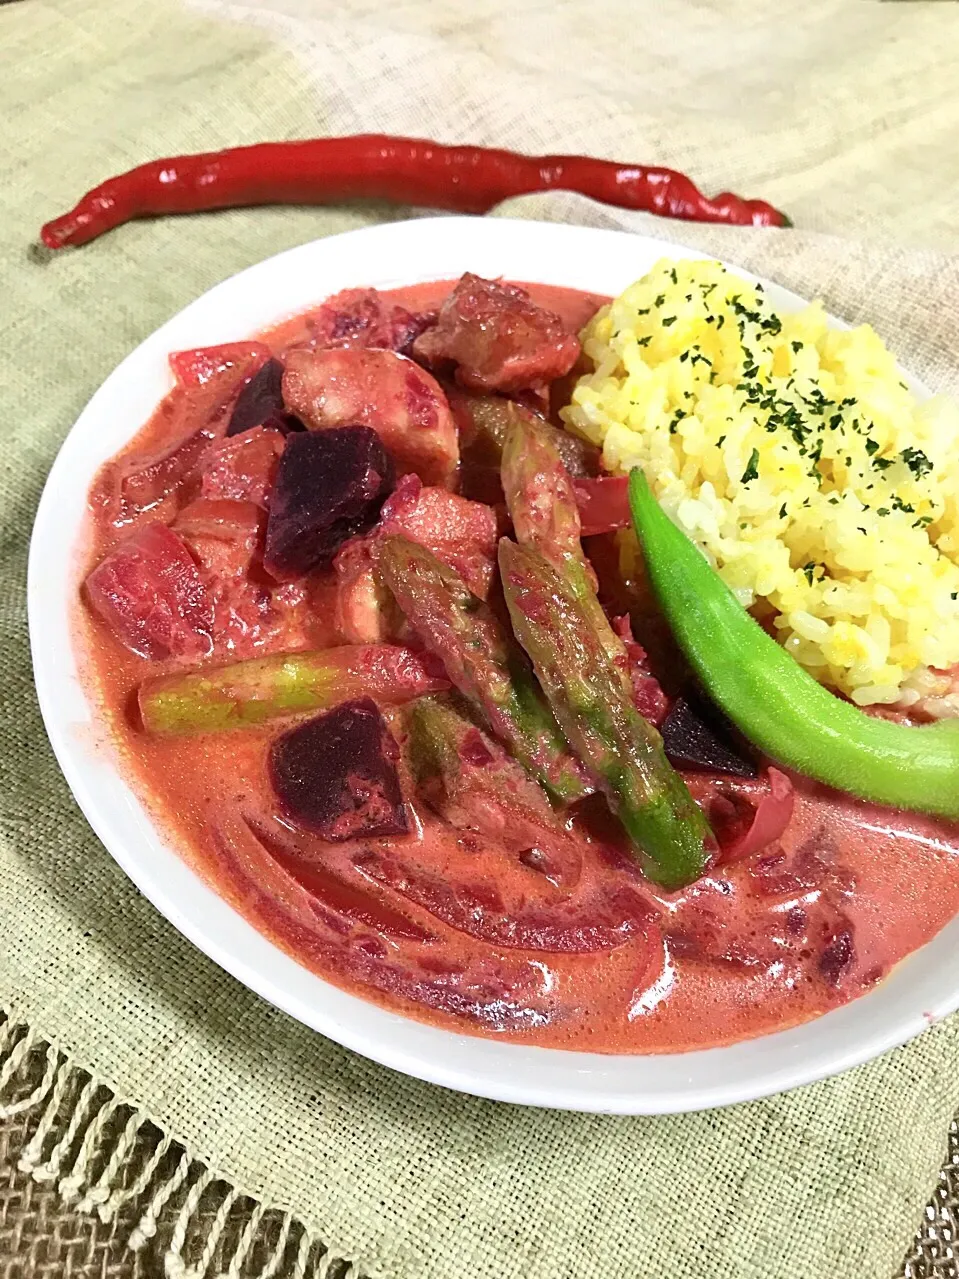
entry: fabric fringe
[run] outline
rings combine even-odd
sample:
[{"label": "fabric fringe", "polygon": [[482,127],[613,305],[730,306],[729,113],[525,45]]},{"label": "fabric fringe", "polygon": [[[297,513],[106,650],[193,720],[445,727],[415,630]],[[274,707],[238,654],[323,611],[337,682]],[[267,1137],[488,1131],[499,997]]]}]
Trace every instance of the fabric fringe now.
[{"label": "fabric fringe", "polygon": [[[71,1061],[67,1054],[0,1008],[0,1121],[19,1114],[37,1114],[36,1127],[20,1155],[18,1167],[38,1182],[53,1183],[63,1200],[81,1214],[96,1214],[104,1224],[113,1221],[122,1209],[140,1209],[126,1242],[133,1251],[146,1247],[158,1233],[161,1214],[178,1195],[182,1201],[161,1254],[167,1279],[294,1279],[378,1279],[372,1271],[348,1256],[336,1256],[292,1214],[263,1204],[226,1181],[159,1130],[146,1114],[115,1095],[111,1088]],[[245,1203],[245,1213],[233,1217],[239,1201]]]}]

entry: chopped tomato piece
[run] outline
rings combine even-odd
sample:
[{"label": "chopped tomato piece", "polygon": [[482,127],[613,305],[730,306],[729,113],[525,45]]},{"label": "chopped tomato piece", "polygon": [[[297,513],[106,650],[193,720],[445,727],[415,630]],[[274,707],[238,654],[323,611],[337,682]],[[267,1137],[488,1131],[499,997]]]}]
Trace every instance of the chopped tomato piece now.
[{"label": "chopped tomato piece", "polygon": [[788,776],[771,766],[767,771],[768,777],[768,790],[759,798],[748,826],[733,838],[724,840],[722,830],[717,831],[721,849],[719,861],[724,864],[739,860],[763,849],[779,840],[785,832],[792,818],[795,801],[794,787]]},{"label": "chopped tomato piece", "polygon": [[200,498],[186,506],[177,516],[172,526],[174,531],[183,538],[196,558],[215,602],[220,598],[227,583],[232,583],[237,588],[244,588],[252,561],[261,545],[265,521],[264,511],[254,503],[227,499]]},{"label": "chopped tomato piece", "polygon": [[211,384],[230,385],[234,391],[243,380],[251,377],[271,356],[270,350],[265,344],[255,341],[242,341],[180,351],[170,354],[169,363],[179,385],[188,388],[204,387]]},{"label": "chopped tomato piece", "polygon": [[228,410],[238,390],[270,355],[268,347],[258,342],[246,342],[173,353],[169,360],[178,384],[162,403],[157,414],[165,419],[163,437],[168,442],[144,459],[141,453],[132,463],[121,458],[106,469],[101,482],[101,498],[107,506],[119,504],[114,517],[125,521],[157,506],[167,496],[195,482],[196,469],[211,441],[224,432]]},{"label": "chopped tomato piece", "polygon": [[169,658],[198,658],[211,652],[212,607],[196,565],[183,541],[167,526],[156,521],[141,528],[115,547],[85,580],[87,599],[122,643],[141,656],[157,660]]},{"label": "chopped tomato piece", "polygon": [[209,538],[224,541],[239,541],[253,545],[262,533],[265,523],[265,516],[262,508],[253,502],[233,499],[201,497],[187,505],[176,517],[172,528],[188,541],[194,538]]},{"label": "chopped tomato piece", "polygon": [[527,290],[466,272],[441,307],[436,326],[425,331],[413,344],[414,355],[433,367],[452,362],[456,367],[456,380],[472,390],[513,392],[542,386],[568,373],[581,352],[578,338],[568,331],[558,315],[533,303]]},{"label": "chopped tomato piece", "polygon": [[174,521],[173,528],[183,538],[195,556],[213,606],[213,652],[222,659],[247,657],[278,647],[294,647],[307,637],[305,629],[312,617],[305,588],[294,582],[280,586],[264,577],[261,560],[266,519],[263,508],[249,501],[200,497],[183,508]]},{"label": "chopped tomato piece", "polygon": [[392,351],[354,347],[338,349],[294,349],[287,358],[283,384],[284,403],[313,431],[348,425],[364,425],[376,431],[400,472],[415,472],[425,483],[442,484],[449,482],[459,460],[457,437],[450,408],[438,382],[414,362]]},{"label": "chopped tomato piece", "polygon": [[573,478],[573,485],[582,526],[582,536],[594,536],[630,526],[631,518],[628,502],[628,479],[624,476],[600,476],[596,477]]},{"label": "chopped tomato piece", "polygon": [[204,451],[214,437],[210,430],[202,427],[171,449],[159,453],[135,471],[121,474],[119,485],[122,514],[124,518],[150,510],[192,475]]},{"label": "chopped tomato piece", "polygon": [[741,860],[779,841],[787,830],[794,811],[795,797],[793,784],[787,775],[770,765],[764,778],[756,779],[708,776],[694,772],[685,773],[684,777],[694,797],[706,813],[719,845],[718,866]]},{"label": "chopped tomato piece", "polygon": [[203,497],[252,502],[262,507],[268,506],[270,493],[286,438],[279,430],[258,426],[217,443],[206,452],[200,465],[201,479],[201,493]]},{"label": "chopped tomato piece", "polygon": [[652,724],[661,725],[669,711],[669,699],[649,667],[646,650],[634,639],[629,615],[624,615],[614,620],[613,625],[616,632],[624,642],[633,694],[633,702],[640,714]]}]

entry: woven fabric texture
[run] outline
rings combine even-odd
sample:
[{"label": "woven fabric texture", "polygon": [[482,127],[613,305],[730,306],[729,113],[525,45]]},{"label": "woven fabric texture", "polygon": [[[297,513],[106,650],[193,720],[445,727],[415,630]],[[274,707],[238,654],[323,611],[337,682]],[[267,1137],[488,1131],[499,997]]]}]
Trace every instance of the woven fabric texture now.
[{"label": "woven fabric texture", "polygon": [[[706,188],[733,186],[788,206],[799,224],[794,232],[736,231],[618,217],[574,197],[522,201],[503,212],[651,229],[771,276],[851,320],[870,319],[914,372],[941,388],[959,391],[959,259],[951,256],[947,175],[910,155],[920,124],[933,144],[954,80],[943,5],[875,6],[878,33],[819,2],[790,17],[792,52],[816,63],[808,87],[777,100],[769,69],[745,77],[712,52],[721,6],[684,4],[638,33],[627,0],[562,8],[552,28],[547,8],[522,2],[480,13],[458,0],[350,7],[350,15],[301,0],[299,16],[260,9],[200,14],[166,0],[30,0],[0,7],[5,128],[0,139],[0,235],[4,288],[0,325],[5,442],[0,491],[0,1002],[102,1084],[112,1107],[128,1107],[245,1195],[288,1212],[334,1257],[384,1279],[618,1279],[667,1272],[695,1279],[885,1279],[907,1249],[940,1165],[956,1102],[957,1023],[936,1026],[912,1045],[836,1080],[719,1114],[628,1120],[523,1110],[450,1094],[371,1065],[270,1009],[190,947],[140,898],[85,826],[52,761],[33,698],[22,600],[28,535],[41,484],[61,440],[94,388],[129,349],[204,288],[269,253],[313,237],[409,213],[403,209],[261,210],[130,226],[82,250],[41,263],[26,250],[39,225],[96,179],[156,154],[365,126],[538,147],[630,153],[691,168]],[[855,34],[883,73],[888,97],[868,130],[845,94],[832,115],[820,101],[852,69]],[[689,58],[714,87],[677,107],[683,60],[664,57],[681,8],[699,33]],[[770,4],[728,6],[739,40],[790,34]],[[827,82],[828,41],[806,17],[831,13],[839,32]],[[188,1169],[175,1193],[200,1184],[190,1230],[203,1226],[202,1177]],[[882,152],[885,177],[868,190],[869,147]],[[633,74],[616,31],[626,31],[643,75]],[[797,108],[811,112],[804,142],[788,122]],[[608,84],[617,76],[632,93],[614,99]],[[657,54],[663,78],[643,86]],[[892,247],[892,235],[934,248]],[[180,1206],[173,1191],[161,1217]]]}]

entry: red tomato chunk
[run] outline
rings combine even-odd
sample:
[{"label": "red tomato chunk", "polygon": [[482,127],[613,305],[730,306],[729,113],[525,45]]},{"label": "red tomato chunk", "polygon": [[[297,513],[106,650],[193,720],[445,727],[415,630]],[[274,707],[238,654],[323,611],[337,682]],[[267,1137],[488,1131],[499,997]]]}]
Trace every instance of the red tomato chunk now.
[{"label": "red tomato chunk", "polygon": [[200,464],[202,497],[249,501],[266,508],[275,477],[279,457],[283,450],[285,437],[278,429],[255,427],[241,434],[226,439],[210,448]]},{"label": "red tomato chunk", "polygon": [[255,371],[270,358],[270,349],[264,344],[254,340],[223,344],[174,352],[169,357],[169,362],[178,383],[185,388],[200,388],[210,384],[236,387],[245,379],[252,377]]},{"label": "red tomato chunk", "polygon": [[171,657],[193,659],[207,655],[211,650],[212,607],[194,561],[182,540],[163,523],[151,523],[137,531],[114,548],[86,579],[86,593],[91,604],[121,642],[140,655],[157,661]]}]

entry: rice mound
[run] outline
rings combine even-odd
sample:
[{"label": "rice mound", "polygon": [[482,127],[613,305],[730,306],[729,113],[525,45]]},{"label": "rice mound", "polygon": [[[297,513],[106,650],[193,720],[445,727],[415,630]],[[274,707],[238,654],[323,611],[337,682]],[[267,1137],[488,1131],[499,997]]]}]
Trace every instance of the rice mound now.
[{"label": "rice mound", "polygon": [[641,466],[664,509],[705,553],[744,606],[773,627],[778,639],[814,677],[860,704],[924,705],[932,715],[955,713],[948,670],[959,662],[959,405],[941,397],[919,404],[906,386],[891,354],[868,324],[845,332],[829,329],[818,302],[794,314],[776,314],[761,290],[713,261],[663,261],[594,316],[581,335],[589,370],[579,378],[563,417],[569,428],[602,447],[605,464],[614,473]]}]

